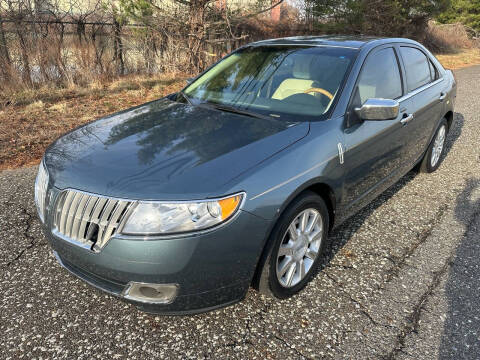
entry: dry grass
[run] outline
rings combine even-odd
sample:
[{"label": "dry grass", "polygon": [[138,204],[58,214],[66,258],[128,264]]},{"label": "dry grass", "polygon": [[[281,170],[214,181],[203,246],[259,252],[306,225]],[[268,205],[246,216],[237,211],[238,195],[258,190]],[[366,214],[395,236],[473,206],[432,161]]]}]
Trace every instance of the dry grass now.
[{"label": "dry grass", "polygon": [[0,170],[37,163],[48,145],[59,136],[76,127],[99,117],[161,97],[178,90],[185,85],[186,75],[166,75],[160,76],[127,77],[109,84],[96,84],[88,88],[59,89],[42,89],[38,91],[30,91],[10,95],[7,106],[0,108]]},{"label": "dry grass", "polygon": [[437,55],[437,59],[441,62],[444,67],[448,69],[457,69],[468,66],[480,64],[480,48],[473,48],[471,49],[465,49],[453,54],[441,54]]},{"label": "dry grass", "polygon": [[470,49],[476,46],[474,39],[473,41],[469,35],[468,30],[462,23],[446,24],[439,24],[433,21],[430,21],[426,30],[423,42],[430,50],[436,53],[451,54],[463,49]]},{"label": "dry grass", "polygon": [[425,35],[424,44],[432,51],[437,53],[437,57],[444,67],[451,69],[456,69],[467,66],[476,64],[480,64],[480,53],[479,42],[473,38],[470,30],[461,23],[447,24],[440,24],[430,21]]}]

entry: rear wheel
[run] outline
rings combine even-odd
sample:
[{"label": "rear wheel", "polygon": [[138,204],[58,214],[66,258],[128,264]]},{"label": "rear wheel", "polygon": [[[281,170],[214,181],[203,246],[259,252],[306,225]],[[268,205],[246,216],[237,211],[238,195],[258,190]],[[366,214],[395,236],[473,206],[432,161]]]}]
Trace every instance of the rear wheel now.
[{"label": "rear wheel", "polygon": [[259,265],[261,269],[258,287],[260,292],[278,298],[287,298],[299,292],[311,279],[315,274],[324,252],[329,223],[328,210],[322,198],[312,192],[305,192],[292,202],[280,217],[270,237],[263,260]]},{"label": "rear wheel", "polygon": [[441,162],[443,153],[444,153],[446,136],[448,131],[448,127],[447,122],[445,118],[443,118],[423,159],[421,163],[420,170],[421,172],[430,173],[436,170],[439,166]]}]

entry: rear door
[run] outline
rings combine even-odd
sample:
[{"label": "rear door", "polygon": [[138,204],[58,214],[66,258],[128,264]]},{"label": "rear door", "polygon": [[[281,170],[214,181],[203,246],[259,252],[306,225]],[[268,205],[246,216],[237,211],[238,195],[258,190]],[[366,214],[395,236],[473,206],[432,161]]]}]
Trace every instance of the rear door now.
[{"label": "rear door", "polygon": [[399,50],[404,66],[406,77],[405,86],[407,90],[407,97],[412,98],[412,104],[413,118],[405,126],[408,130],[408,145],[406,149],[408,161],[412,164],[422,156],[429,142],[435,127],[442,115],[443,105],[443,101],[446,95],[442,92],[442,88],[443,79],[439,76],[439,72],[427,55],[420,48],[409,45],[400,45]]},{"label": "rear door", "polygon": [[[366,196],[371,193],[373,197],[384,188],[380,185],[392,183],[389,179],[396,180],[399,176],[395,176],[404,165],[405,159],[406,132],[401,120],[411,112],[411,99],[403,99],[404,93],[401,68],[396,50],[393,44],[375,49],[367,57],[360,72],[348,110],[346,127],[344,131],[346,148],[344,157],[345,169],[344,195],[342,205],[346,208],[351,208],[356,204],[362,206],[361,198],[367,201],[372,197]],[[354,109],[359,107],[369,98],[395,99],[400,101],[400,111],[398,117],[392,120],[372,121],[363,121],[356,116]]]}]

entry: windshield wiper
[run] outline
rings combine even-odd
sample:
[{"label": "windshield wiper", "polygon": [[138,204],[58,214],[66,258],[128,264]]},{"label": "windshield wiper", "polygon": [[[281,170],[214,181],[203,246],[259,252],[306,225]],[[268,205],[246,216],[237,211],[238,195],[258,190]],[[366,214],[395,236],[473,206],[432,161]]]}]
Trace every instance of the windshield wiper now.
[{"label": "windshield wiper", "polygon": [[222,111],[238,114],[247,116],[255,118],[272,120],[272,117],[263,115],[253,112],[245,110],[242,110],[235,107],[211,102],[205,102],[200,105],[206,105]]},{"label": "windshield wiper", "polygon": [[193,105],[190,99],[183,91],[179,91],[179,93],[177,94],[179,94],[185,99],[188,104],[189,105]]}]

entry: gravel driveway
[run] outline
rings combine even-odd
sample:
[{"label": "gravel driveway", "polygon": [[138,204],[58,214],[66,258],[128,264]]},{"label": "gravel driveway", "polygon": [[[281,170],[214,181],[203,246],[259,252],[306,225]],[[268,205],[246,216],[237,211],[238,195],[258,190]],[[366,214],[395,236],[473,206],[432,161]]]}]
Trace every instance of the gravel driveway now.
[{"label": "gravel driveway", "polygon": [[448,139],[448,153],[438,171],[429,175],[410,173],[368,207],[332,234],[329,260],[325,267],[301,294],[285,301],[273,301],[251,290],[242,303],[210,313],[186,317],[166,317],[141,313],[133,307],[88,286],[70,275],[57,264],[41,232],[32,200],[36,167],[0,172],[0,264],[2,275],[0,282],[0,358],[153,358],[295,358],[385,358],[389,359],[480,358],[480,66],[456,71],[459,84],[454,125]]}]

